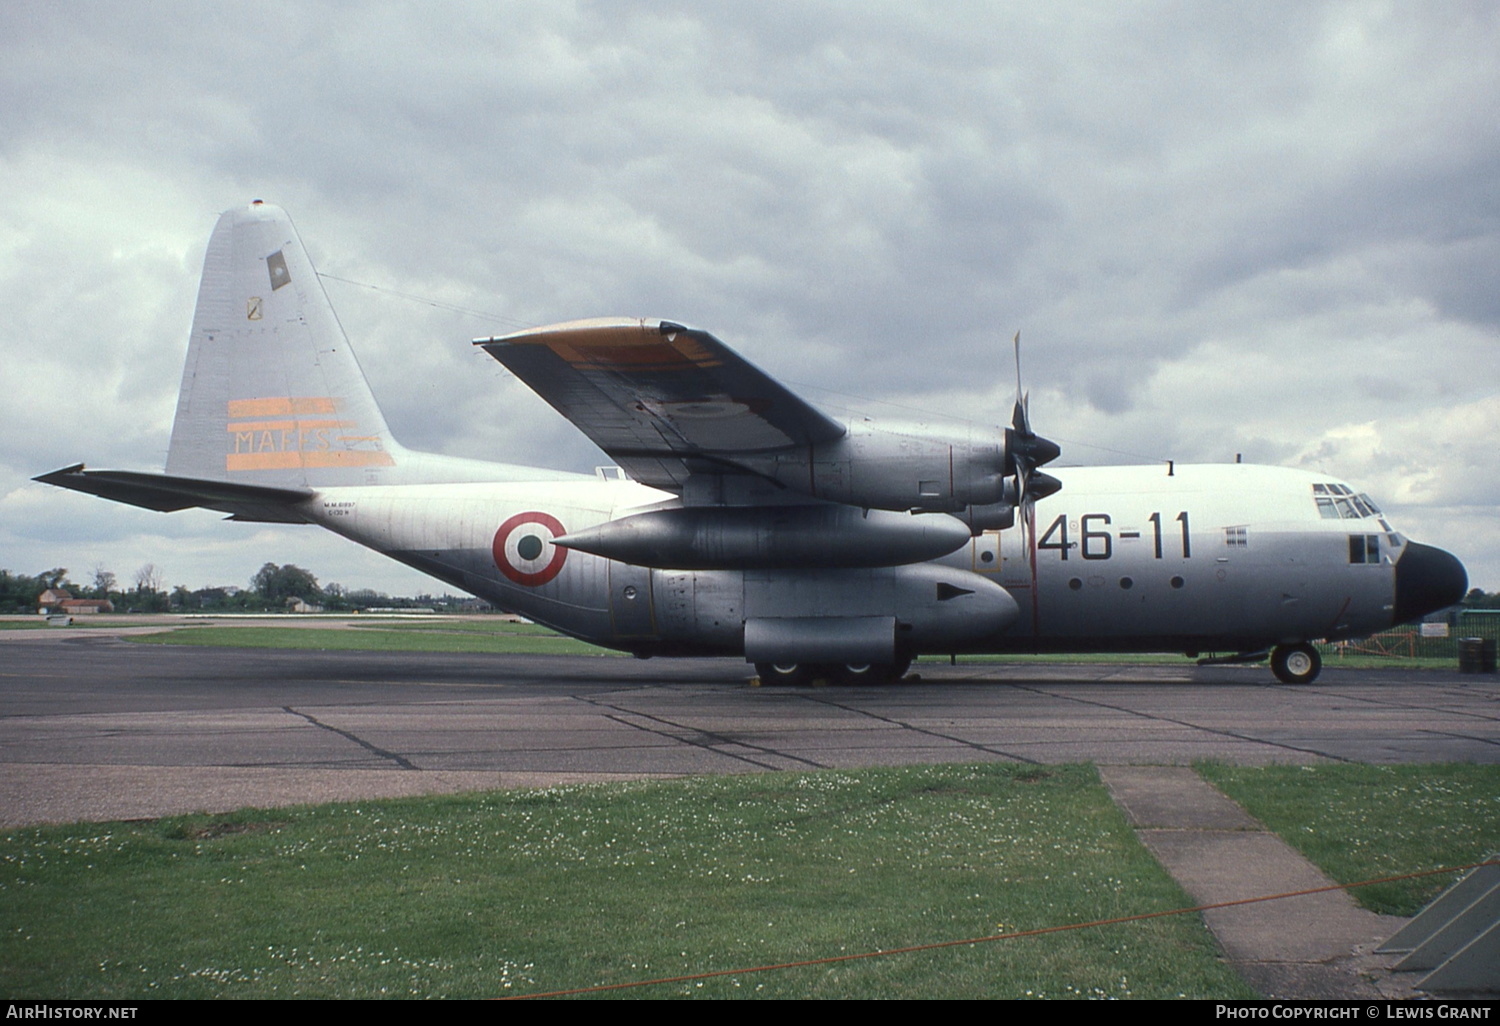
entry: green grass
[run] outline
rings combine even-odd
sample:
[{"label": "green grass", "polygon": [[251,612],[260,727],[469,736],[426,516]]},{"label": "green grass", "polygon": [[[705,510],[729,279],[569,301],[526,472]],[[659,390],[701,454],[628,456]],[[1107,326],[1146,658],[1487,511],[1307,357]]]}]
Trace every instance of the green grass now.
[{"label": "green grass", "polygon": [[[1052,653],[1046,654],[1008,653],[958,655],[958,665],[1069,665],[1137,665],[1195,667],[1196,660],[1174,653]],[[1377,656],[1373,655],[1324,655],[1324,669],[1432,669],[1453,670],[1457,668],[1456,658]],[[914,665],[919,672],[923,665],[948,665],[947,656],[924,656]],[[1269,665],[1263,661],[1258,667],[1269,675]],[[1227,664],[1253,667],[1257,664]]]},{"label": "green grass", "polygon": [[[13,998],[485,996],[530,993],[874,950],[1182,907],[1190,902],[1135,841],[1089,768],[986,764],[726,777],[403,800],[10,831],[0,835],[0,995]],[[632,996],[770,997],[1247,997],[1250,992],[1219,960],[1197,917],[1185,916],[972,946],[623,991]],[[1477,859],[1500,845],[1500,766],[1324,766],[1243,768],[1205,763],[1198,770],[1342,882]],[[1410,914],[1448,880],[1354,891],[1378,911]]]},{"label": "green grass", "polygon": [[[15,830],[0,837],[0,992],[14,998],[490,996],[528,993],[829,956],[1182,907],[1189,900],[1138,844],[1089,767],[1038,768],[988,764],[725,777],[364,803],[142,822]],[[1249,997],[1195,916],[1173,916],[1133,924],[621,992],[649,997]]]},{"label": "green grass", "polygon": [[1341,656],[1324,654],[1323,669],[1425,669],[1455,671],[1457,667],[1457,658],[1418,656],[1414,657],[1369,655],[1359,654]]},{"label": "green grass", "polygon": [[377,622],[369,623],[354,622],[350,625],[360,630],[377,629],[397,629],[402,631],[456,633],[496,636],[526,635],[558,637],[557,633],[549,628],[536,624],[496,618],[479,620],[438,618],[434,620],[408,621],[394,625]]},{"label": "green grass", "polygon": [[46,622],[45,618],[39,616],[20,619],[0,618],[0,630],[23,630],[42,629],[71,630],[81,628],[125,627],[152,626],[162,622],[158,619],[154,619],[148,616],[125,619],[119,619],[112,616],[106,620],[90,619],[90,614],[76,614],[71,625],[64,627],[54,627]]},{"label": "green grass", "polygon": [[[443,619],[393,623],[386,621],[352,624],[350,628],[283,627],[272,624],[222,626],[209,624],[180,626],[149,635],[130,636],[125,639],[137,643],[224,647],[513,654],[572,654],[619,655],[613,651],[567,638],[543,626],[499,620]],[[1076,664],[1193,666],[1193,661],[1179,655],[1128,653],[1071,653],[1067,654],[995,654],[958,656],[959,665]],[[1453,660],[1441,659],[1352,656],[1326,660],[1328,667],[1453,669]],[[947,658],[927,656],[913,665],[919,674],[924,666],[946,665]],[[152,625],[147,619],[138,625]]]},{"label": "green grass", "polygon": [[[1209,763],[1198,766],[1199,772],[1340,883],[1349,883],[1477,861],[1500,849],[1500,766],[1465,764],[1379,766],[1343,764],[1243,767]],[[1364,906],[1378,912],[1411,916],[1457,878],[1446,875],[1353,889],[1350,893]]]},{"label": "green grass", "polygon": [[223,647],[325,650],[400,651],[458,653],[610,655],[619,654],[539,628],[529,631],[489,630],[484,631],[440,630],[426,624],[414,627],[361,627],[354,629],[260,626],[190,626],[147,635],[128,636],[125,640],[137,643]]},{"label": "green grass", "polygon": [[[289,629],[270,624],[223,626],[182,626],[178,630],[128,640],[150,643],[300,649],[544,654],[618,654],[607,650],[566,639],[545,627],[497,618],[423,617],[410,621],[377,620],[349,625],[372,636],[366,643],[345,637],[331,637],[333,627],[314,637],[296,636],[314,628]],[[1410,656],[1355,653],[1320,644],[1326,668],[1456,670],[1456,639],[1418,639],[1415,643],[1423,652],[1442,653]],[[958,662],[965,665],[1058,664],[1150,665],[1191,667],[1196,661],[1175,653],[1128,653],[998,654],[959,655]],[[149,617],[123,622],[112,617],[104,622],[78,616],[72,627],[153,626],[162,622]],[[42,617],[0,620],[0,630],[47,628]],[[434,641],[423,634],[463,635],[482,640],[477,644]],[[560,644],[542,643],[531,645],[511,640],[520,637],[559,639]],[[946,664],[946,656],[925,656],[916,667]],[[1377,637],[1406,639],[1410,632],[1394,631]],[[328,614],[323,617],[344,621],[358,614]],[[212,630],[218,634],[189,634]]]},{"label": "green grass", "polygon": [[[1195,669],[1197,660],[1169,652],[1045,652],[1039,655],[1028,652],[1014,652],[1010,654],[959,655],[959,666],[1080,666],[1180,666],[1184,669]],[[1453,658],[1399,657],[1392,655],[1347,655],[1336,657],[1324,656],[1322,669],[1430,669],[1451,670],[1458,669],[1458,661]],[[923,655],[911,668],[919,673],[926,666],[948,666],[948,655]],[[1259,663],[1260,670],[1271,680],[1271,666],[1267,663]],[[1241,663],[1246,667],[1256,667],[1256,663]]]}]

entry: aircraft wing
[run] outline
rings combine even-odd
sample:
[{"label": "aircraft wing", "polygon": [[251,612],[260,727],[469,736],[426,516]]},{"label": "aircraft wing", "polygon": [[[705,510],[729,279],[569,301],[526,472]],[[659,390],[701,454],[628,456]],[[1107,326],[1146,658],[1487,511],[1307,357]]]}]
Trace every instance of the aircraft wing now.
[{"label": "aircraft wing", "polygon": [[736,455],[831,441],[845,435],[845,428],[795,395],[707,332],[664,321],[633,319],[594,319],[547,326],[505,336],[473,340],[579,428],[637,480],[652,486],[678,491],[689,474],[733,467]]}]

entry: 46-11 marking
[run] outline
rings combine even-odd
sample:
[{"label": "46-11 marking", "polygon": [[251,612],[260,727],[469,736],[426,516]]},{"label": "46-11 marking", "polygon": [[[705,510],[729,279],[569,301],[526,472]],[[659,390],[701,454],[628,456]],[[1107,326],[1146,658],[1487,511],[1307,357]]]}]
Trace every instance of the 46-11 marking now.
[{"label": "46-11 marking", "polygon": [[[1078,549],[1078,553],[1084,560],[1106,560],[1112,558],[1116,536],[1109,528],[1112,522],[1111,515],[1104,513],[1088,513],[1078,518],[1079,540],[1071,541],[1068,514],[1059,514],[1041,536],[1037,544],[1037,550],[1056,550],[1063,561],[1067,561],[1071,549]],[[1179,536],[1164,543],[1163,513],[1154,512],[1147,518],[1152,527],[1154,558],[1163,559],[1167,548],[1176,549],[1180,540],[1180,556],[1184,559],[1191,558],[1189,515],[1187,511],[1180,511],[1168,525],[1166,534]],[[1123,539],[1139,538],[1141,532],[1121,529],[1117,536]],[[1170,525],[1174,522],[1179,525],[1179,531],[1172,531]]]}]

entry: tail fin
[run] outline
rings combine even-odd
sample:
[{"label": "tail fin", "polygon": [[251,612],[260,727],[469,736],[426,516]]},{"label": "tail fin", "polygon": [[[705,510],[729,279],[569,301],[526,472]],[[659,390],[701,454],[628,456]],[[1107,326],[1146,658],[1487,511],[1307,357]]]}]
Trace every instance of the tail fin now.
[{"label": "tail fin", "polygon": [[257,201],[223,213],[208,245],[166,468],[167,475],[282,488],[389,483],[403,450],[395,443],[293,225],[283,209]]}]

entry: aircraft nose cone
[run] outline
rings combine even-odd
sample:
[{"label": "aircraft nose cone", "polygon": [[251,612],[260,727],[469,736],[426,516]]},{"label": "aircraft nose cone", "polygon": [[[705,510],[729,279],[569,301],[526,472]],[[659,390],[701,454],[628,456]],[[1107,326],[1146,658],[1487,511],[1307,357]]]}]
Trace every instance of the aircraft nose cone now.
[{"label": "aircraft nose cone", "polygon": [[1410,622],[1460,601],[1467,592],[1468,580],[1465,569],[1459,560],[1446,550],[1409,541],[1396,566],[1394,623]]}]

